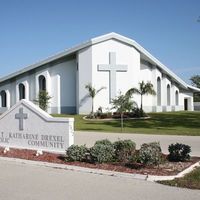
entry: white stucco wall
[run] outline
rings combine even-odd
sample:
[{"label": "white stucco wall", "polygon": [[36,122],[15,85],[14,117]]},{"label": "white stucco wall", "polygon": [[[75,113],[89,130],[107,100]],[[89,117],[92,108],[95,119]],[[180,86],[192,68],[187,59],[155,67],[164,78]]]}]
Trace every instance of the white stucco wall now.
[{"label": "white stucco wall", "polygon": [[50,68],[51,86],[51,93],[52,97],[51,102],[52,113],[75,113],[76,111],[76,59],[71,59],[69,60],[61,63],[54,66]]},{"label": "white stucco wall", "polygon": [[[91,111],[92,104],[91,103],[91,98],[87,98],[87,94],[88,94],[87,90],[85,89],[85,85],[89,83],[91,83],[92,85],[92,47],[91,47],[80,50],[77,54],[77,61],[78,65],[77,80],[77,100],[76,104],[77,108],[77,113],[82,114],[90,113]],[[93,77],[94,80],[96,78],[94,77]]]},{"label": "white stucco wall", "polygon": [[33,102],[36,98],[36,83],[35,74],[31,74],[30,76],[29,74],[29,100]]},{"label": "white stucco wall", "polygon": [[9,83],[7,84],[6,84],[0,87],[0,92],[3,91],[5,91],[6,95],[6,103],[7,107],[1,107],[2,103],[2,100],[0,96],[0,113],[3,113],[4,112],[11,107],[11,92],[10,94],[11,88],[11,84]]},{"label": "white stucco wall", "polygon": [[19,101],[19,84],[21,83],[25,85],[25,99],[34,102],[38,98],[39,90],[39,76],[43,75],[46,80],[46,88],[49,94],[52,98],[49,105],[48,112],[51,113],[76,113],[76,59],[74,58],[63,62],[49,66],[36,69],[35,73],[25,74],[19,77],[14,81],[8,84],[6,84],[0,87],[0,91],[4,90],[10,92],[10,98],[8,97],[10,101],[9,105],[13,106],[15,104]]},{"label": "white stucco wall", "polygon": [[[152,83],[155,91],[156,91],[157,86],[156,75],[156,70],[155,66],[150,65],[150,63],[142,61],[141,60],[139,76],[140,77],[139,82],[140,82],[144,81],[145,83],[150,82]],[[153,106],[155,106],[157,102],[156,100],[156,96],[150,95],[144,95],[143,98],[143,108],[145,111],[146,112],[150,112],[154,111],[153,108]],[[136,87],[139,87],[138,83]]]},{"label": "white stucco wall", "polygon": [[[92,106],[91,98],[88,98],[88,92],[85,88],[86,84],[90,83],[97,89],[103,86],[107,88],[103,90],[95,97],[94,104],[94,112],[101,106],[105,112],[106,108],[111,108],[110,99],[110,82],[109,71],[100,71],[98,67],[100,65],[108,65],[110,52],[116,54],[116,65],[122,65],[127,67],[127,71],[116,72],[116,95],[118,95],[120,91],[124,94],[128,90],[133,87],[138,87],[138,83],[142,81],[146,82],[150,81],[153,85],[156,92],[157,90],[157,78],[160,77],[161,81],[161,104],[159,107],[157,101],[157,96],[148,95],[143,97],[143,107],[146,112],[155,112],[184,110],[184,99],[188,99],[188,110],[193,110],[193,95],[189,89],[184,91],[174,82],[173,77],[169,77],[162,73],[158,66],[155,66],[147,62],[143,62],[144,57],[133,47],[115,39],[109,39],[77,51],[76,54],[61,58],[24,74],[22,74],[11,80],[1,84],[0,91],[4,90],[6,91],[9,102],[7,102],[8,107],[13,105],[19,101],[19,90],[18,86],[21,82],[25,85],[26,91],[26,99],[32,101],[37,99],[39,91],[39,76],[42,75],[46,78],[46,88],[52,98],[50,101],[48,112],[51,113],[70,113],[87,114],[91,112]],[[167,105],[167,85],[170,84],[170,105]],[[140,96],[133,94],[133,99],[140,107]],[[177,107],[175,100],[175,94],[176,90],[179,91],[179,104]]]},{"label": "white stucco wall", "polygon": [[[138,77],[140,69],[140,55],[138,51],[134,48],[115,40],[109,40],[102,43],[97,44],[93,46],[92,47],[92,84],[96,87],[94,88],[98,89],[103,86],[107,88],[103,90],[96,96],[94,106],[94,110],[97,110],[100,106],[104,108],[111,107],[109,100],[109,94],[110,90],[109,81],[109,72],[107,71],[98,71],[98,65],[105,64],[109,64],[109,52],[115,52],[116,54],[116,64],[119,65],[127,65],[128,69],[127,72],[116,72],[116,96],[121,91],[123,94],[129,89],[132,87],[137,85],[139,81],[139,77]],[[138,102],[138,97],[137,100]]]},{"label": "white stucco wall", "polygon": [[25,98],[26,100],[30,100],[29,97],[29,85],[30,79],[29,81],[30,77],[31,76],[26,75],[28,76],[24,76],[22,77],[17,79],[16,82],[16,104],[19,100],[20,102],[19,95],[19,84],[22,83],[25,87]]},{"label": "white stucco wall", "polygon": [[188,99],[188,111],[193,111],[194,110],[193,99],[193,93],[181,92],[180,95],[180,104],[181,110],[184,110],[184,99]]}]

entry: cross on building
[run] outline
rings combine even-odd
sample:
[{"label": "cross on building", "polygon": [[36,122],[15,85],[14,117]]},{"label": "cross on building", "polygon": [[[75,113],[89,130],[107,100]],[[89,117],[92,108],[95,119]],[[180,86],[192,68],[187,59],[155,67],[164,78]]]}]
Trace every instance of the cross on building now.
[{"label": "cross on building", "polygon": [[102,64],[98,65],[98,71],[108,71],[109,73],[109,87],[110,101],[110,103],[112,99],[115,98],[116,94],[116,72],[126,72],[127,70],[127,65],[117,65],[116,62],[116,53],[114,52],[109,52],[109,64]]},{"label": "cross on building", "polygon": [[24,113],[23,112],[23,108],[19,108],[19,113],[15,114],[15,119],[18,119],[19,121],[19,130],[24,130],[24,125],[23,120],[28,118],[28,115]]}]

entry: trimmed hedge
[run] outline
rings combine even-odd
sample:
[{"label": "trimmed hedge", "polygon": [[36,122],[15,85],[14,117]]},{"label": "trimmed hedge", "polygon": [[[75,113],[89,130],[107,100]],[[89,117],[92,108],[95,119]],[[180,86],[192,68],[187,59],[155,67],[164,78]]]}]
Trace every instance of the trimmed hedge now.
[{"label": "trimmed hedge", "polygon": [[140,163],[147,165],[159,165],[161,162],[162,154],[160,144],[156,142],[152,142],[154,143],[146,143],[142,144],[141,149],[140,148],[138,158]]},{"label": "trimmed hedge", "polygon": [[115,151],[115,157],[117,161],[122,162],[126,162],[130,161],[130,160],[134,154],[136,149],[136,145],[135,142],[134,142],[130,140],[121,140],[117,141],[113,143]]},{"label": "trimmed hedge", "polygon": [[[141,163],[145,165],[159,165],[163,159],[160,144],[156,142],[150,143],[146,143],[142,144],[140,150],[136,151],[136,145],[134,141],[128,140],[119,140],[113,143],[107,139],[103,139],[105,140],[100,140],[95,142],[94,147],[88,148],[84,145],[79,146],[77,145],[73,145],[68,148],[66,152],[66,161],[74,161],[99,163],[116,162],[114,161],[120,162],[125,164],[136,163]],[[169,152],[168,159],[171,161],[185,161],[191,159],[189,154],[191,151],[191,147],[184,144],[177,143],[175,144],[171,144],[168,148]]]},{"label": "trimmed hedge", "polygon": [[169,151],[168,159],[171,161],[179,162],[180,161],[185,161],[190,159],[190,155],[189,154],[191,151],[191,147],[188,145],[183,144],[179,143],[175,143],[177,144],[173,144],[169,145],[168,149]]},{"label": "trimmed hedge", "polygon": [[114,148],[111,146],[107,145],[97,144],[98,145],[94,145],[90,150],[91,160],[94,162],[103,163],[108,162],[112,162],[114,158]]},{"label": "trimmed hedge", "polygon": [[77,145],[73,145],[69,147],[66,152],[67,158],[66,156],[67,161],[85,161],[86,159],[86,154],[88,153],[89,149],[84,145],[79,146]]},{"label": "trimmed hedge", "polygon": [[95,142],[95,145],[99,144],[104,145],[111,145],[112,146],[113,145],[112,142],[107,139],[102,139],[104,140],[99,140]]},{"label": "trimmed hedge", "polygon": [[106,138],[105,140],[101,140],[96,142],[95,144],[91,149],[90,147],[90,151],[91,161],[93,162],[104,163],[108,162],[112,162],[114,159],[115,152],[113,144],[108,140]]}]

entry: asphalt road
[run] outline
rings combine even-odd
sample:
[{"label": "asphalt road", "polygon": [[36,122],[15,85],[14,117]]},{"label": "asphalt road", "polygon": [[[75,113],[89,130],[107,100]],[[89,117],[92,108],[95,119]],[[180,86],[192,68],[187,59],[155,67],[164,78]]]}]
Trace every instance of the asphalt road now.
[{"label": "asphalt road", "polygon": [[136,142],[137,146],[137,148],[140,148],[140,145],[147,142],[160,142],[162,150],[164,153],[168,153],[168,146],[172,143],[177,143],[175,142],[183,143],[189,145],[190,145],[192,150],[191,155],[196,156],[200,156],[200,136],[186,136],[166,135],[158,135],[138,134],[117,133],[112,133],[94,132],[90,132],[76,131],[75,134],[75,144],[85,144],[88,146],[92,146],[95,142],[97,140],[104,139],[106,138],[112,141],[115,141],[119,139],[130,139]]},{"label": "asphalt road", "polygon": [[3,200],[100,200],[104,199],[113,200],[166,200],[200,200],[200,190],[189,190],[166,186],[155,183],[139,180],[100,175],[90,174],[66,170],[35,166],[28,164],[23,164],[10,161],[0,161],[0,199]]}]

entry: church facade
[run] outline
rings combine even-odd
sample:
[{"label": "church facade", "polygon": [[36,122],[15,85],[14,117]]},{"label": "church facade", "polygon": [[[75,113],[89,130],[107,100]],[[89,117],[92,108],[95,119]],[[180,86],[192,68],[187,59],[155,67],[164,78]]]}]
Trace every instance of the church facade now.
[{"label": "church facade", "polygon": [[[86,84],[91,83],[97,90],[103,86],[107,88],[103,90],[95,97],[94,104],[94,110],[96,110],[101,106],[104,110],[111,109],[111,100],[117,96],[120,92],[124,93],[129,89],[133,87],[138,87],[138,83],[142,81],[147,82],[151,82],[156,92],[155,96],[148,95],[144,97],[143,107],[146,112],[164,112],[166,111],[193,110],[193,92],[200,92],[200,90],[187,84],[135,41],[115,33],[111,33],[92,39],[75,47],[71,48],[51,57],[13,73],[0,79],[0,112],[2,113],[22,99],[33,101],[37,98],[40,90],[47,90],[51,98],[48,110],[49,113],[69,113],[86,114],[91,112],[92,103],[91,99],[87,97],[88,92],[85,88]],[[137,95],[133,95],[133,99],[140,106],[140,97]]]}]

